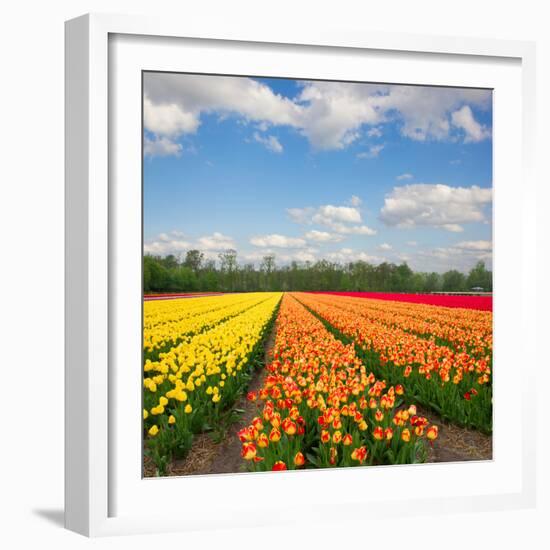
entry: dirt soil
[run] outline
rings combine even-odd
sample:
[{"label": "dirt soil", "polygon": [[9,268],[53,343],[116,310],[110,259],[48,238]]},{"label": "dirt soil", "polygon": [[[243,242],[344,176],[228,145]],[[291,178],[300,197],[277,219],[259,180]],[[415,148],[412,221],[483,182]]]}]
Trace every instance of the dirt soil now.
[{"label": "dirt soil", "polygon": [[481,433],[475,430],[460,427],[441,420],[436,414],[417,406],[418,414],[426,417],[431,424],[437,425],[439,429],[438,436],[433,446],[429,448],[427,462],[435,463],[440,462],[475,461],[484,460],[492,460],[492,436]]}]

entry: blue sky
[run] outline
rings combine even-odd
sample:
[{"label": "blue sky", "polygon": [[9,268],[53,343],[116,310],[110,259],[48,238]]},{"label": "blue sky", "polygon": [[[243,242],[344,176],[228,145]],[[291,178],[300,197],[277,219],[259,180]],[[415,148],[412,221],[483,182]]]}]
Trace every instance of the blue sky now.
[{"label": "blue sky", "polygon": [[275,254],[277,263],[313,261],[323,258],[340,262],[362,259],[373,263],[406,261],[413,269],[443,271],[454,268],[466,271],[481,259],[490,267],[492,259],[491,211],[492,197],[492,96],[491,91],[443,88],[155,73],[144,74],[144,226],[145,252],[182,255],[191,248],[199,248],[214,260],[223,249],[234,248],[241,263],[259,263],[265,254]]}]

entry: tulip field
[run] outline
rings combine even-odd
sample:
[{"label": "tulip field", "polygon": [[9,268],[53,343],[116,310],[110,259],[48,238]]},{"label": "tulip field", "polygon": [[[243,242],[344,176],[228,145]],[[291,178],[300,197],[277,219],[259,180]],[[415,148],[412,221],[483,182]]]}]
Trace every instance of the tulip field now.
[{"label": "tulip field", "polygon": [[[159,475],[169,475],[171,462],[191,456],[195,439],[206,434],[224,450],[234,441],[240,455],[240,471],[265,471],[416,463],[426,461],[430,448],[438,444],[440,421],[486,434],[492,432],[492,312],[486,304],[460,296],[460,305],[441,306],[398,295],[383,298],[353,293],[259,292],[249,293],[157,297],[144,301],[144,352],[143,407],[144,453]],[[245,401],[247,412],[236,406]]]}]

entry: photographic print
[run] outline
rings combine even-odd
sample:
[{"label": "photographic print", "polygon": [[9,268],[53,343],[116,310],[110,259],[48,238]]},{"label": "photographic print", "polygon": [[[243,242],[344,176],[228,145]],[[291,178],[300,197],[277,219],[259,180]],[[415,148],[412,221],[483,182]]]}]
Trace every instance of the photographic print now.
[{"label": "photographic print", "polygon": [[262,77],[148,72],[142,73],[143,187],[143,476],[149,477],[492,460],[492,271],[492,90],[482,89]]}]

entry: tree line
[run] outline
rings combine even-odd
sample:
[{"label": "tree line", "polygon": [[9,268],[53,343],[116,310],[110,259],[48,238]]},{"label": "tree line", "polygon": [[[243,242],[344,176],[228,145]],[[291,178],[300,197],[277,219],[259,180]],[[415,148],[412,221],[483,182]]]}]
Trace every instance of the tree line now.
[{"label": "tree line", "polygon": [[492,272],[487,270],[483,262],[478,262],[467,275],[457,270],[450,270],[442,274],[434,272],[415,272],[405,263],[397,264],[386,262],[376,265],[363,261],[356,261],[343,264],[323,260],[302,263],[294,262],[278,267],[275,255],[265,255],[258,268],[252,262],[242,265],[237,262],[237,251],[228,250],[218,255],[218,262],[206,258],[203,252],[189,249],[184,258],[179,259],[172,254],[164,257],[148,255],[143,257],[143,280],[144,292],[169,292],[210,291],[233,292],[272,291],[366,291],[423,293],[440,291],[447,292],[463,292],[477,288],[492,292]]}]

